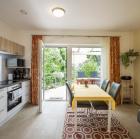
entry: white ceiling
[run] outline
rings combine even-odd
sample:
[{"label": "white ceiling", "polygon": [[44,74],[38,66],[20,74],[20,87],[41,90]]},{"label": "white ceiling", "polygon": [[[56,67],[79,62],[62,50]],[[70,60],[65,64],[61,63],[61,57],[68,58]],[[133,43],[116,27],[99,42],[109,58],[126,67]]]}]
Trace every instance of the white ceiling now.
[{"label": "white ceiling", "polygon": [[[69,29],[86,30],[115,31],[128,31],[140,29],[140,0],[0,0],[0,20],[5,22],[13,26],[17,27],[21,29],[31,30],[58,29]],[[51,13],[51,9],[57,6],[58,6],[63,7],[66,11],[66,13],[64,17],[60,18],[55,18]],[[23,9],[27,11],[29,15],[23,15],[19,12],[22,8]]]}]

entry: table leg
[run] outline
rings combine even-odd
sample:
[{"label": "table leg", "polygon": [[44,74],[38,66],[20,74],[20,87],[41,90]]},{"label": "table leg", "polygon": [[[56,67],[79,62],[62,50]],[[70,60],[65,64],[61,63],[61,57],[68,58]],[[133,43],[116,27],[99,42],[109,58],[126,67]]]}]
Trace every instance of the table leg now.
[{"label": "table leg", "polygon": [[111,129],[111,101],[109,101],[108,106],[108,129],[107,129],[109,133]]},{"label": "table leg", "polygon": [[133,100],[133,105],[135,100],[134,98],[135,94],[134,93],[134,88],[132,91],[132,100],[133,98],[132,102]]},{"label": "table leg", "polygon": [[77,101],[75,101],[75,112],[74,110],[75,116],[74,121],[75,131],[77,131]]},{"label": "table leg", "polygon": [[123,99],[124,95],[123,97],[124,93],[124,89],[122,87],[121,92],[121,104],[123,104]]}]

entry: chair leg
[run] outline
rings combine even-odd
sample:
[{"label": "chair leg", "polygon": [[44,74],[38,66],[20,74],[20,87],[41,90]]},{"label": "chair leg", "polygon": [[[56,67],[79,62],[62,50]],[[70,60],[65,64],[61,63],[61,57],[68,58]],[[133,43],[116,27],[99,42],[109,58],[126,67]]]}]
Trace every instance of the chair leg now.
[{"label": "chair leg", "polygon": [[92,102],[90,100],[91,109],[90,110],[90,114],[92,114],[94,110],[94,108]]},{"label": "chair leg", "polygon": [[89,116],[89,108],[87,108],[87,116]]},{"label": "chair leg", "polygon": [[90,117],[91,112],[91,108],[87,108],[87,116]]},{"label": "chair leg", "polygon": [[97,109],[95,109],[95,117],[97,120]]}]

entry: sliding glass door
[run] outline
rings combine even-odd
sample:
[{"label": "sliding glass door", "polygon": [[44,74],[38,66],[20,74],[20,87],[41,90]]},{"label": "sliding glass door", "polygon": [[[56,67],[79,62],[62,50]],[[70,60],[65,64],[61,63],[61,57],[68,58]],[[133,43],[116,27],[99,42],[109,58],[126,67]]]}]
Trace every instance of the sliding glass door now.
[{"label": "sliding glass door", "polygon": [[65,81],[68,80],[73,80],[78,83],[83,84],[86,79],[91,84],[95,84],[100,85],[102,78],[102,48],[96,47],[92,47],[88,48],[87,46],[77,47],[70,47],[66,46],[64,47],[50,46],[52,47],[45,46],[43,50],[43,96],[43,100],[52,101],[60,100],[58,101],[66,100],[66,90]]},{"label": "sliding glass door", "polygon": [[91,84],[95,84],[100,85],[101,77],[101,48],[72,48],[72,79],[76,81],[78,83],[82,84],[86,81]]},{"label": "sliding glass door", "polygon": [[44,60],[43,64],[44,74],[44,100],[66,100],[66,90],[65,85],[67,66],[66,67],[67,61],[67,49],[63,47],[51,48],[53,47],[45,47],[44,50]]}]

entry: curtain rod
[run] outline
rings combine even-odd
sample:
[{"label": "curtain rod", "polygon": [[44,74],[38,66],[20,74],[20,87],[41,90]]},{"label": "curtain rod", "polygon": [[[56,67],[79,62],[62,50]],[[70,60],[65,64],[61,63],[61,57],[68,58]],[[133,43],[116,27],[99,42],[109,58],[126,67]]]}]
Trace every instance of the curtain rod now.
[{"label": "curtain rod", "polygon": [[50,36],[59,37],[59,36],[62,37],[121,37],[117,35],[107,36],[97,36],[83,35],[41,35],[44,36],[48,36],[52,37]]}]

